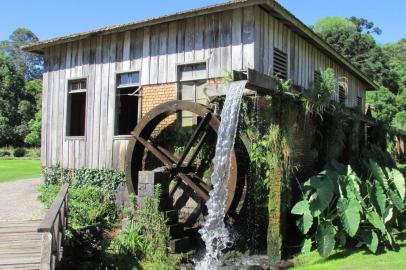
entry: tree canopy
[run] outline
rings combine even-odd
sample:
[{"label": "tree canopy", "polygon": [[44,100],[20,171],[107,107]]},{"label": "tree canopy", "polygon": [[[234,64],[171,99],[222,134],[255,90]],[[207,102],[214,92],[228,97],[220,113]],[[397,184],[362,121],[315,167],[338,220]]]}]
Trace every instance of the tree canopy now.
[{"label": "tree canopy", "polygon": [[35,42],[39,40],[37,36],[30,30],[25,28],[18,28],[10,35],[9,40],[0,41],[0,55],[6,56],[10,58],[15,65],[17,70],[22,73],[27,80],[37,79],[41,77],[43,69],[43,57],[30,53],[25,52],[20,48],[23,46]]}]

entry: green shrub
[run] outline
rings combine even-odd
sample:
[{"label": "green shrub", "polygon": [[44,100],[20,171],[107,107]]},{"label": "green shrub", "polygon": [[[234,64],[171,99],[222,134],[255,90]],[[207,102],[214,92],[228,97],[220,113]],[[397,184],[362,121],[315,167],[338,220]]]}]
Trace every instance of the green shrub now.
[{"label": "green shrub", "polygon": [[88,185],[81,186],[75,186],[70,188],[69,193],[69,227],[76,229],[95,224],[100,224],[104,227],[111,227],[116,218],[116,214],[114,202],[110,194],[105,192],[99,187]]},{"label": "green shrub", "polygon": [[8,151],[6,150],[2,151],[4,150],[0,151],[0,157],[8,157],[12,154]]},{"label": "green shrub", "polygon": [[23,157],[25,156],[27,152],[26,149],[22,148],[17,148],[15,149],[14,149],[13,153],[14,157]]},{"label": "green shrub", "polygon": [[44,177],[45,184],[48,185],[58,185],[66,183],[71,183],[74,176],[74,171],[70,169],[65,169],[60,166],[60,164],[57,164],[49,167],[45,167],[42,169],[42,173]]},{"label": "green shrub", "polygon": [[296,204],[290,212],[300,216],[296,224],[307,239],[304,241],[302,251],[309,251],[313,240],[316,244],[318,252],[323,256],[329,256],[337,244],[346,247],[346,242],[358,242],[358,245],[365,245],[371,252],[376,253],[379,246],[383,247],[397,248],[394,238],[394,228],[399,226],[399,220],[400,214],[404,213],[405,189],[405,180],[402,174],[397,170],[386,167],[382,168],[373,160],[369,160],[368,163],[370,179],[361,179],[351,168],[333,161],[326,165],[324,171],[310,178],[303,186],[303,199]]},{"label": "green shrub", "polygon": [[177,269],[177,260],[172,258],[170,259],[168,255],[168,249],[170,237],[166,222],[159,209],[159,202],[160,186],[156,185],[155,194],[154,198],[146,198],[144,202],[144,207],[129,213],[129,222],[125,229],[118,236],[112,243],[112,248],[120,254],[133,257],[140,261],[145,269]]},{"label": "green shrub", "polygon": [[[116,214],[114,202],[110,194],[105,192],[99,187],[88,185],[81,186],[77,186],[69,188],[69,195],[68,228],[76,229],[91,225],[100,224],[105,227],[110,227],[114,222],[116,218]],[[47,185],[43,185],[39,187],[40,194],[38,198],[44,205],[48,209],[52,204],[62,185],[54,184],[49,184]]]},{"label": "green shrub", "polygon": [[117,170],[109,169],[99,169],[101,170],[81,168],[81,169],[75,170],[73,179],[72,184],[74,186],[88,185],[92,185],[100,187],[107,191],[115,191],[119,185],[125,182],[125,176],[123,172]]},{"label": "green shrub", "polygon": [[119,185],[125,182],[125,176],[123,172],[117,170],[109,169],[90,169],[84,168],[75,170],[71,169],[65,169],[60,166],[60,164],[49,167],[43,168],[43,173],[45,180],[45,184],[60,184],[69,183],[74,187],[78,186],[89,185],[99,187],[108,192],[113,194]]}]

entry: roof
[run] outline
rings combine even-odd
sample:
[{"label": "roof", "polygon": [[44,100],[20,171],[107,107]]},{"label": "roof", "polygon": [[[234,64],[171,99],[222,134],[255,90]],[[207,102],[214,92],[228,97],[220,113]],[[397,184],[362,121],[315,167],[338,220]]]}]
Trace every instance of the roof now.
[{"label": "roof", "polygon": [[373,90],[378,89],[378,86],[348,60],[339,53],[312,30],[276,1],[272,0],[235,0],[229,2],[181,12],[172,14],[134,22],[106,27],[91,31],[84,32],[65,36],[46,40],[33,43],[23,47],[24,50],[39,54],[44,54],[44,49],[49,47],[83,39],[98,35],[103,35],[137,29],[162,23],[218,12],[242,7],[258,5],[270,12],[274,16],[281,20],[304,38],[334,59],[343,65],[358,78],[366,84],[369,90]]}]

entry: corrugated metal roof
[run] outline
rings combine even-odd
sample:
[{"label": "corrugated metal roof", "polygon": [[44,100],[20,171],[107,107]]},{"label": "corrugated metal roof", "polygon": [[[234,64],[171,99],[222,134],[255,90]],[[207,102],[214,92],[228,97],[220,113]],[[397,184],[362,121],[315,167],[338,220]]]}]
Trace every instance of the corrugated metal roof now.
[{"label": "corrugated metal roof", "polygon": [[131,30],[182,19],[197,16],[243,7],[257,5],[261,6],[283,21],[300,35],[316,46],[324,52],[342,64],[357,77],[367,84],[371,91],[379,87],[348,60],[344,57],[328,44],[308,27],[276,1],[272,0],[235,0],[229,2],[181,12],[140,21],[101,28],[93,31],[89,31],[37,42],[31,44],[23,47],[24,50],[39,54],[43,54],[45,48],[87,38],[97,35],[103,35]]}]

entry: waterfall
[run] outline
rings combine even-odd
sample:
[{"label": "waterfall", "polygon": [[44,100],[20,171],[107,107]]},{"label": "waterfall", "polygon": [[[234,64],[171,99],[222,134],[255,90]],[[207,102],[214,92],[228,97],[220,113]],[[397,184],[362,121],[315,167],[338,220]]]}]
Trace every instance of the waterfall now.
[{"label": "waterfall", "polygon": [[215,154],[213,161],[214,168],[211,177],[211,183],[214,189],[209,193],[210,197],[206,204],[208,212],[202,227],[199,231],[205,244],[206,249],[204,258],[196,263],[196,269],[201,270],[210,270],[217,269],[222,252],[231,242],[230,234],[224,222],[225,212],[228,190],[228,180],[230,169],[230,163],[231,153],[234,146],[243,91],[245,90],[246,81],[230,82],[226,88],[226,99],[221,114],[221,121],[218,133]]}]

